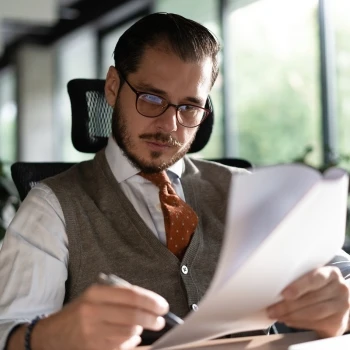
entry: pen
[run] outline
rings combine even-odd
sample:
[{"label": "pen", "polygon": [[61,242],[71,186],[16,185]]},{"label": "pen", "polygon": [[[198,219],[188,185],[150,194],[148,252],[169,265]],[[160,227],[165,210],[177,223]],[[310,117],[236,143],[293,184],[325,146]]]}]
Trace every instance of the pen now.
[{"label": "pen", "polygon": [[[107,275],[103,273],[100,273],[98,277],[98,282],[102,284],[114,286],[131,286],[131,284],[123,279],[113,274],[111,274]],[[168,326],[173,327],[177,325],[182,324],[184,321],[180,318],[174,314],[170,312],[169,312],[163,316]]]}]

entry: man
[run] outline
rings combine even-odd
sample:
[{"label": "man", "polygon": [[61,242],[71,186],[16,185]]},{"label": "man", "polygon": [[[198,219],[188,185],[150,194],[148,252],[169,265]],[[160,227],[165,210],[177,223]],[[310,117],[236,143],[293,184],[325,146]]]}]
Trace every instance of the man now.
[{"label": "man", "polygon": [[[22,205],[8,231],[0,257],[1,274],[0,301],[2,346],[7,341],[7,349],[126,349],[135,347],[141,340],[140,335],[143,330],[160,331],[165,323],[163,316],[169,309],[183,318],[198,303],[208,287],[214,272],[222,240],[228,187],[231,177],[239,170],[203,161],[190,159],[185,156],[201,123],[209,113],[205,108],[206,100],[218,73],[217,55],[220,47],[214,37],[200,24],[172,14],[153,14],[142,19],[125,32],[118,42],[115,51],[115,67],[110,67],[106,79],[105,92],[108,103],[114,107],[113,134],[106,149],[98,153],[93,161],[84,162],[34,188]],[[349,290],[338,269],[330,266],[314,270],[289,286],[283,293],[284,300],[266,310],[271,317],[294,327],[312,329],[324,337],[340,335],[348,330],[349,310]],[[135,285],[130,287],[112,287],[95,283],[99,272],[116,274]],[[164,169],[171,183],[159,185]],[[169,219],[173,209],[181,211],[175,222]],[[171,197],[171,203],[159,203]],[[43,314],[48,317],[35,318]]]}]

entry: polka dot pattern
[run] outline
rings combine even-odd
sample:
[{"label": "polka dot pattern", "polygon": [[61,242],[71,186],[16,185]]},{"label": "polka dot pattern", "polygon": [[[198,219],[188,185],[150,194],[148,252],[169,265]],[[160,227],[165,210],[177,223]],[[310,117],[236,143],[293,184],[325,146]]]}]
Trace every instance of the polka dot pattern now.
[{"label": "polka dot pattern", "polygon": [[141,172],[139,175],[147,179],[156,185],[159,189],[159,196],[164,218],[165,228],[167,239],[167,248],[181,260],[184,254],[198,223],[198,217],[192,208],[178,196],[173,188],[169,179],[165,171],[159,173],[147,174]]}]

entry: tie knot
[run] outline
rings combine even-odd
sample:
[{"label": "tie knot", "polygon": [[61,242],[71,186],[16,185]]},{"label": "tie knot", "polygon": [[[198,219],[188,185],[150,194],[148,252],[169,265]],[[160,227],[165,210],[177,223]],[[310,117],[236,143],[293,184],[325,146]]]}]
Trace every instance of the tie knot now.
[{"label": "tie knot", "polygon": [[154,184],[159,188],[161,188],[165,185],[170,183],[169,177],[167,176],[166,171],[161,171],[163,172],[155,173],[146,173],[140,172],[139,175],[145,178],[150,181]]}]

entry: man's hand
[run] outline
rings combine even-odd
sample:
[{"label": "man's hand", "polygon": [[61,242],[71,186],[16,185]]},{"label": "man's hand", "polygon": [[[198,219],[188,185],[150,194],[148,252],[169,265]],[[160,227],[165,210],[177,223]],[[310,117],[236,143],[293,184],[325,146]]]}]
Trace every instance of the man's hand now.
[{"label": "man's hand", "polygon": [[337,336],[342,334],[349,329],[350,292],[348,287],[338,268],[326,266],[321,268],[316,269],[300,278],[288,286],[282,293],[283,300],[271,306],[266,310],[271,319],[276,319],[291,327],[302,329],[307,329],[316,331],[320,337],[328,337]]},{"label": "man's hand", "polygon": [[114,287],[103,285],[93,285],[85,293],[62,309],[60,312],[38,322],[32,333],[32,350],[38,350],[42,349],[49,350],[77,350],[81,349],[88,350],[100,350],[131,349],[138,345],[143,328],[151,330],[161,330],[165,324],[163,316],[168,310],[169,306],[165,299],[155,293],[136,286],[126,287]]}]

